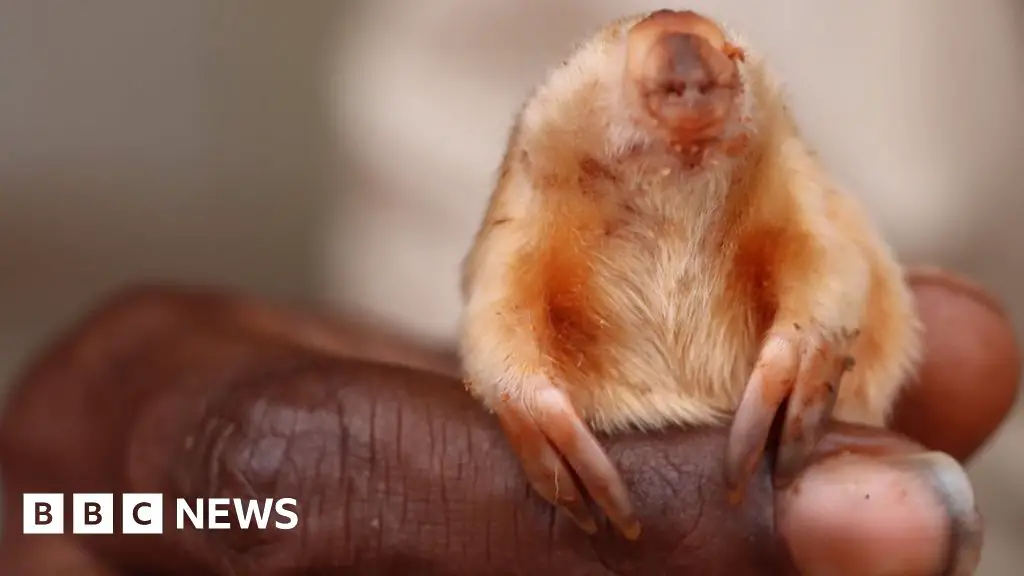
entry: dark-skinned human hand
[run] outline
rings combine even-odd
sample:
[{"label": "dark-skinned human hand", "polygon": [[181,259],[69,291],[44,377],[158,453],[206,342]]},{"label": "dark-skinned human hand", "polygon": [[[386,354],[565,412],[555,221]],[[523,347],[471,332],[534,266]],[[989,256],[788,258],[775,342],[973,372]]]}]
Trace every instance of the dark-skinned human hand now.
[{"label": "dark-skinned human hand", "polygon": [[[820,457],[787,489],[775,489],[766,463],[741,505],[729,504],[721,475],[727,428],[622,435],[603,440],[633,493],[644,528],[640,541],[625,542],[606,526],[591,538],[532,494],[492,417],[469,398],[456,378],[454,357],[359,326],[290,310],[247,297],[213,290],[164,287],[138,288],[113,296],[45,350],[15,385],[0,423],[0,463],[4,486],[4,519],[0,553],[0,573],[21,576],[261,575],[266,576],[389,574],[728,575],[797,574],[919,575],[972,573],[981,529],[967,481],[956,462],[926,450],[941,450],[964,462],[996,430],[1014,401],[1020,369],[1017,345],[1007,318],[987,294],[966,282],[934,271],[915,273],[913,282],[926,329],[927,355],[918,380],[899,405],[894,427],[910,436],[837,424],[820,446]],[[295,497],[299,503],[300,526],[293,531],[175,530],[169,513],[163,535],[22,536],[21,494],[25,492],[160,492],[168,497]]]}]

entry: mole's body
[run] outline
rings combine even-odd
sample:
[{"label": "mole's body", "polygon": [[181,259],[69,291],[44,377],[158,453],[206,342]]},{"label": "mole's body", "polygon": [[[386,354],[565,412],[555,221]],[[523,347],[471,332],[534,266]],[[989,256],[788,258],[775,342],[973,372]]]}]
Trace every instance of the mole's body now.
[{"label": "mole's body", "polygon": [[858,205],[833,183],[800,137],[781,93],[761,59],[714,23],[694,13],[663,11],[614,22],[578,49],[531,97],[516,122],[485,219],[463,269],[465,307],[461,345],[467,387],[498,416],[536,489],[550,500],[562,504],[587,530],[593,527],[560,454],[611,518],[629,537],[638,533],[624,485],[587,428],[606,431],[718,422],[735,413],[727,465],[733,484],[740,489],[762,452],[772,419],[784,398],[791,398],[781,441],[780,466],[795,466],[813,443],[820,424],[829,417],[881,426],[918,355],[919,341],[913,305],[899,266]]}]

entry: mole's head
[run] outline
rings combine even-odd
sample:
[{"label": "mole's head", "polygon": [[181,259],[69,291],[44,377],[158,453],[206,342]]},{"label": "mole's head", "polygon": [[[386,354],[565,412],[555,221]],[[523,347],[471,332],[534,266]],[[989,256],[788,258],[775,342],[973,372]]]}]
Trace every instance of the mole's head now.
[{"label": "mole's head", "polygon": [[621,157],[660,151],[690,167],[698,167],[706,160],[736,155],[746,149],[747,136],[753,127],[750,118],[756,94],[762,93],[753,80],[761,70],[758,61],[730,42],[726,32],[713,21],[694,12],[665,10],[624,18],[611,23],[584,43],[540,85],[522,112],[519,126],[535,163],[544,158],[556,164],[562,161],[574,162],[583,146],[586,155],[613,162]]},{"label": "mole's head", "polygon": [[631,117],[641,125],[655,131],[676,149],[688,154],[702,153],[710,149],[730,150],[744,135],[732,132],[744,113],[743,99],[746,92],[740,68],[744,60],[744,52],[728,41],[724,32],[716,23],[694,12],[663,10],[653,13],[633,24],[625,35],[624,91],[624,103],[632,109]]}]

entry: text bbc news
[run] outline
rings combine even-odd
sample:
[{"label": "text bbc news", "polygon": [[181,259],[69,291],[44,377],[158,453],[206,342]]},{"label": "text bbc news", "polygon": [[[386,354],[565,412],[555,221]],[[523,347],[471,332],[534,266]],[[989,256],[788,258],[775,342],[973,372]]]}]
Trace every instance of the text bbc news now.
[{"label": "text bbc news", "polygon": [[[230,529],[234,525],[243,530],[291,530],[299,526],[298,501],[293,498],[268,499],[224,498],[178,498],[174,499],[175,529]],[[126,493],[120,496],[120,534],[162,534],[165,528],[164,513],[165,496],[161,494]],[[115,534],[115,494],[91,493],[87,494],[70,494],[72,534]],[[28,493],[23,495],[23,533],[28,534],[64,534],[65,512],[66,495],[54,493]]]}]

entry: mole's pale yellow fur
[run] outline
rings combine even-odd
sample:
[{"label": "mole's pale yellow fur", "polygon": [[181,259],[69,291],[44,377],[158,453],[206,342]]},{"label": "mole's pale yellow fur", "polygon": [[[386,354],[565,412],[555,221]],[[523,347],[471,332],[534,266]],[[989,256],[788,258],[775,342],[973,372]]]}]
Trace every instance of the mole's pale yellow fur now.
[{"label": "mole's pale yellow fur", "polygon": [[[857,364],[844,378],[834,413],[836,419],[882,425],[900,387],[918,358],[920,344],[914,307],[900,267],[855,200],[841,193],[800,137],[779,88],[759,57],[730,31],[729,41],[745,50],[746,60],[738,65],[745,88],[737,117],[752,136],[742,157],[713,156],[710,165],[688,171],[632,117],[625,98],[622,75],[626,31],[643,15],[616,21],[585,43],[538,88],[518,117],[486,216],[463,268],[464,311],[461,349],[468,388],[489,407],[506,398],[521,398],[529,404],[536,377],[546,377],[566,392],[581,416],[597,430],[716,422],[736,408],[767,330],[774,326],[818,326],[825,334],[861,330],[852,352]],[[764,291],[779,294],[766,319]]]}]

